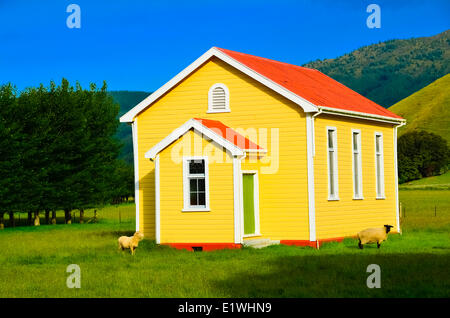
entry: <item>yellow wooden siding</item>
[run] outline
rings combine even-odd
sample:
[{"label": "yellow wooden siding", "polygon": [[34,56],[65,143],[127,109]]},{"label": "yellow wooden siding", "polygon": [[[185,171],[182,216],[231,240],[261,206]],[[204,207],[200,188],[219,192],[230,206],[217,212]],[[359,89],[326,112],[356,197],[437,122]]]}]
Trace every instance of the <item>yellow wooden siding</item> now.
[{"label": "yellow wooden siding", "polygon": [[[356,235],[358,231],[370,227],[381,227],[385,224],[390,224],[395,226],[394,232],[398,230],[396,220],[395,177],[394,163],[393,126],[389,124],[377,123],[373,121],[360,120],[335,116],[321,115],[316,117],[315,124],[315,186],[316,232],[318,239],[322,239]],[[337,127],[337,135],[338,179],[339,201],[328,201],[328,177],[327,126]],[[352,142],[352,129],[361,129],[362,187],[363,200],[353,200]],[[375,145],[375,132],[383,132],[385,200],[376,199]]]},{"label": "yellow wooden siding", "polygon": [[[199,135],[191,131],[160,153],[160,235],[161,243],[234,243],[234,235],[233,182],[233,164],[224,160],[216,163],[213,158],[209,158],[209,176],[210,212],[182,212],[183,206],[183,166],[175,148],[179,144],[187,141],[193,143],[195,138],[202,139]],[[187,156],[201,156],[206,153],[201,150],[212,143],[204,140],[199,140],[203,147],[197,150],[192,144],[190,152],[183,153]],[[218,151],[226,155],[225,150],[219,149]]]},{"label": "yellow wooden siding", "polygon": [[[252,140],[269,149],[267,156],[276,155],[271,152],[271,128],[277,128],[279,133],[279,168],[276,174],[259,174],[261,230],[262,234],[273,239],[297,239],[302,240],[309,239],[307,185],[306,143],[306,118],[301,108],[264,86],[221,61],[213,58],[189,76],[138,116],[138,133],[140,213],[140,227],[148,237],[154,237],[154,164],[144,157],[145,152],[190,118],[196,117],[219,120],[232,128],[268,128],[268,143],[258,140]],[[230,104],[231,112],[207,114],[209,88],[216,83],[223,83],[228,87],[230,94]],[[261,169],[271,164],[261,162],[256,165]],[[244,162],[241,168],[248,169],[253,165],[248,165]],[[211,190],[215,184],[210,183]],[[161,173],[161,181],[165,177]]]}]

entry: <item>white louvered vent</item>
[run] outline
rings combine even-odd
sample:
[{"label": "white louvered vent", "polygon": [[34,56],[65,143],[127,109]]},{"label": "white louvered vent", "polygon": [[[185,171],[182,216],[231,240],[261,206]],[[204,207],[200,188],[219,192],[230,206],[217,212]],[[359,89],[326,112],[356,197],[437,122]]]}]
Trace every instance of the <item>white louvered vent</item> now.
[{"label": "white louvered vent", "polygon": [[215,84],[210,88],[209,93],[209,99],[208,112],[212,113],[215,112],[228,112],[230,111],[229,106],[229,93],[227,87],[223,84]]},{"label": "white louvered vent", "polygon": [[226,95],[225,90],[221,87],[217,87],[213,90],[212,95],[212,110],[225,110],[226,108]]}]

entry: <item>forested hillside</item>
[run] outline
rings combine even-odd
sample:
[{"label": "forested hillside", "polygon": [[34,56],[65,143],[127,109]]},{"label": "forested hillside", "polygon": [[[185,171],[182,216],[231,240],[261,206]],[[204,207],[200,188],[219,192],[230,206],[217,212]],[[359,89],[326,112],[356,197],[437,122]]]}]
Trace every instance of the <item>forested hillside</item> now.
[{"label": "forested hillside", "polygon": [[435,36],[416,38],[404,40],[392,40],[363,47],[340,57],[332,59],[319,60],[308,63],[304,66],[317,69],[361,94],[383,106],[388,107],[410,95],[450,72],[450,29]]},{"label": "forested hillside", "polygon": [[[121,116],[129,110],[135,106],[144,99],[150,94],[149,92],[135,91],[110,91],[109,93],[113,98],[115,102],[119,103],[120,107],[119,116]],[[124,159],[128,163],[133,164],[133,154],[132,137],[131,126],[125,123],[121,123],[118,128],[116,136],[120,140],[123,145],[119,158]]]}]

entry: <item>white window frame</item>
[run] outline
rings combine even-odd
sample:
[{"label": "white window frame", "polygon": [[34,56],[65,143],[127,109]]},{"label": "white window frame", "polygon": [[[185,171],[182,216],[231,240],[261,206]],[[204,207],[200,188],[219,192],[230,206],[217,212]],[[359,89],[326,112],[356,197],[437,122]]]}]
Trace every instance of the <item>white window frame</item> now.
[{"label": "white window frame", "polygon": [[[184,203],[183,212],[210,212],[209,197],[209,179],[208,156],[190,156],[188,157],[183,157],[183,193]],[[191,176],[189,174],[189,160],[204,160],[205,164],[205,206],[190,206],[190,186],[189,181]]]},{"label": "white window frame", "polygon": [[[328,186],[328,200],[330,201],[339,200],[339,194],[338,169],[337,136],[337,131],[336,127],[326,126],[326,142],[327,142],[326,146],[327,152],[327,164]],[[331,178],[329,162],[330,162],[330,149],[334,154],[333,156],[334,174],[334,196],[331,192]],[[329,147],[329,131],[333,132],[332,136],[333,140],[333,148],[331,149]]]},{"label": "white window frame", "polygon": [[[208,109],[207,113],[219,113],[230,112],[230,96],[228,88],[225,84],[221,83],[216,83],[210,87],[208,94]],[[222,88],[224,90],[225,94],[225,106],[226,106],[224,110],[216,110],[212,108],[212,98],[214,89],[218,88],[218,87]]]},{"label": "white window frame", "polygon": [[[354,200],[360,200],[364,199],[363,195],[362,172],[362,143],[361,130],[357,129],[352,129],[351,140],[350,144],[351,144],[352,163],[353,197]],[[354,139],[353,137],[356,132],[357,134],[357,140],[358,146],[357,153],[359,154],[358,159],[358,175],[359,195],[356,194],[355,187],[355,178],[356,180],[355,171],[355,158],[354,153],[355,155],[354,144]]]},{"label": "white window frame", "polygon": [[[375,132],[374,137],[374,149],[375,157],[374,155],[375,163],[375,181],[376,199],[385,199],[385,188],[384,167],[384,150],[383,133],[381,132]],[[381,181],[380,184],[381,188],[379,193],[378,189],[378,172],[377,174],[378,169],[377,165],[378,163],[377,158],[378,154],[380,157],[380,161],[381,165],[380,170],[380,177]],[[379,144],[380,151],[377,153],[376,145],[377,141],[377,137],[380,137],[380,146]]]}]

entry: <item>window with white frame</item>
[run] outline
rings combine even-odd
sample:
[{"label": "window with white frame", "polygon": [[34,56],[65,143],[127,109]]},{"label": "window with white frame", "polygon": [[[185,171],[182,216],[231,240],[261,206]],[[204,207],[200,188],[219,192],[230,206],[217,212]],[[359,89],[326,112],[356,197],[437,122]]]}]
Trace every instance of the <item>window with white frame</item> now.
[{"label": "window with white frame", "polygon": [[354,195],[354,199],[363,199],[362,190],[362,173],[361,150],[361,132],[358,130],[352,130],[352,150],[353,160],[352,158],[353,164],[353,177]]},{"label": "window with white frame", "polygon": [[184,211],[205,211],[209,210],[209,205],[208,162],[207,157],[184,157],[183,162],[184,206]]},{"label": "window with white frame", "polygon": [[328,185],[329,195],[328,200],[338,200],[338,184],[337,161],[337,148],[336,127],[327,127],[327,135],[328,169]]},{"label": "window with white frame", "polygon": [[208,98],[208,113],[230,112],[229,99],[229,91],[226,85],[220,83],[216,83],[209,89]]},{"label": "window with white frame", "polygon": [[375,152],[376,186],[376,194],[377,198],[384,198],[384,169],[383,146],[383,137],[382,133],[375,133]]}]

